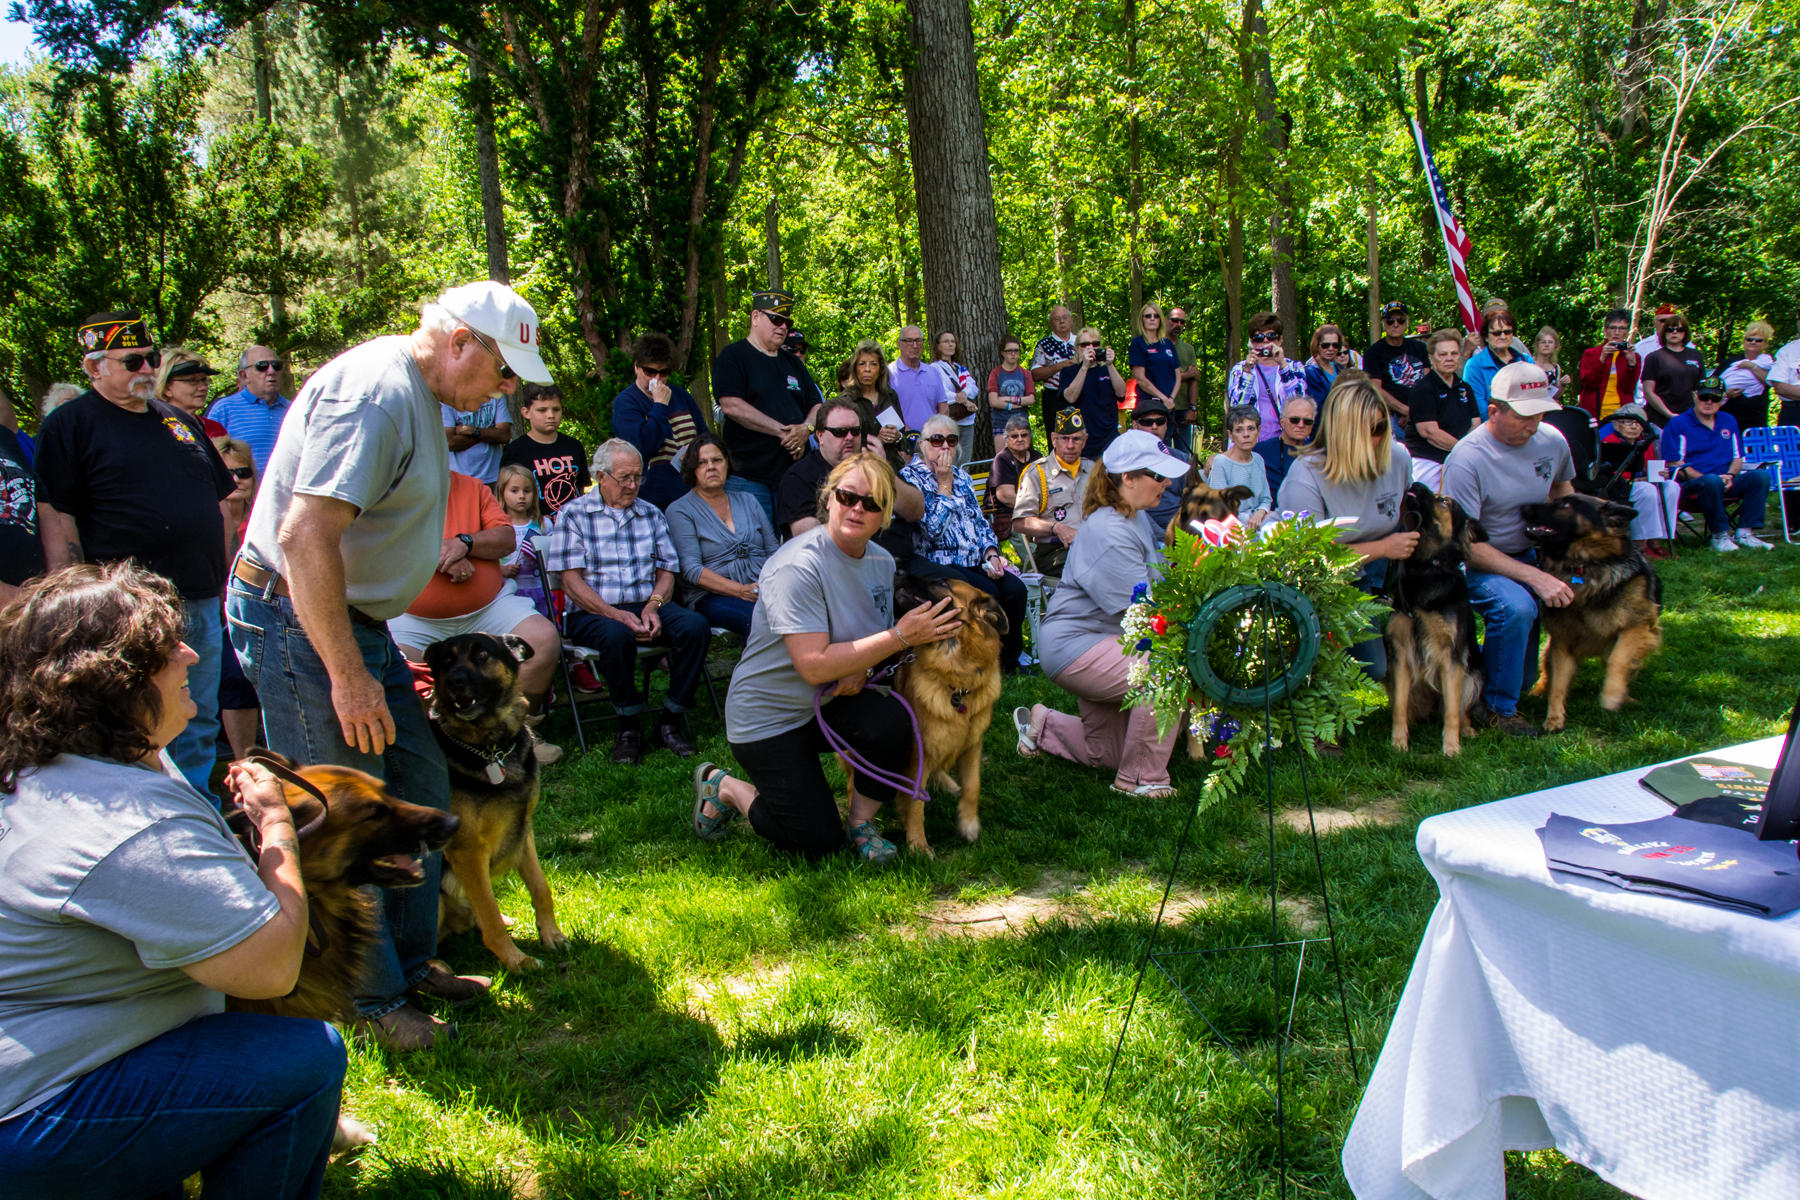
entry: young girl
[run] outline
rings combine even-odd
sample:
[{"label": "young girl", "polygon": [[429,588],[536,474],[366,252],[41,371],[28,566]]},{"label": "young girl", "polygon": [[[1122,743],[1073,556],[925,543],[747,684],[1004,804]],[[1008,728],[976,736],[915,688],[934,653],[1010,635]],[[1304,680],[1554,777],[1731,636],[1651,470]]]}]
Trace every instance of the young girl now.
[{"label": "young girl", "polygon": [[1213,457],[1208,470],[1208,485],[1216,490],[1236,485],[1251,488],[1253,495],[1240,509],[1239,518],[1246,526],[1257,528],[1273,507],[1264,460],[1253,451],[1260,437],[1261,420],[1256,408],[1246,404],[1232,406],[1226,415],[1230,444],[1226,451]]},{"label": "young girl", "polygon": [[521,557],[529,539],[543,533],[536,477],[527,467],[516,463],[502,465],[492,489],[503,511],[515,529],[516,543],[515,550],[500,560],[500,570],[512,589],[537,593],[536,578],[530,574],[526,574],[522,588],[519,582],[521,571]]}]

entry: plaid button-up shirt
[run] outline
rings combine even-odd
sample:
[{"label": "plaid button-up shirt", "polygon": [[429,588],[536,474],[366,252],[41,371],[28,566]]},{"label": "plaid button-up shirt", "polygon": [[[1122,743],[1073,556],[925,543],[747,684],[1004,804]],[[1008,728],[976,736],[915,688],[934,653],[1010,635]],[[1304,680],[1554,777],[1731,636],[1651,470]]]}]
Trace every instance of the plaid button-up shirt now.
[{"label": "plaid button-up shirt", "polygon": [[552,575],[568,569],[580,569],[588,585],[608,604],[619,605],[647,600],[653,589],[657,569],[679,572],[679,560],[664,514],[642,499],[635,499],[629,508],[616,508],[606,504],[598,487],[561,508],[551,532],[538,540],[547,569]]}]

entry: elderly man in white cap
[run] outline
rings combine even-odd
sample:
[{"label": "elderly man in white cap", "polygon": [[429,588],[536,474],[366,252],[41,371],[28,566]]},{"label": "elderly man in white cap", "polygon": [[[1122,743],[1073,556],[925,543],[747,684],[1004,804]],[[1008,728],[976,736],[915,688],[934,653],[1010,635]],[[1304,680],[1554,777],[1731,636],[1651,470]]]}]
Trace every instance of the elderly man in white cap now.
[{"label": "elderly man in white cap", "polygon": [[1569,446],[1561,434],[1541,420],[1562,406],[1550,395],[1547,373],[1530,362],[1519,361],[1502,368],[1491,380],[1487,420],[1454,445],[1442,468],[1441,489],[1483,525],[1489,540],[1472,545],[1465,570],[1472,604],[1486,626],[1482,649],[1486,681],[1483,697],[1490,725],[1512,736],[1538,736],[1539,730],[1516,711],[1539,603],[1558,608],[1572,601],[1571,586],[1535,566],[1535,546],[1526,535],[1522,506],[1570,495],[1575,471]]},{"label": "elderly man in white cap", "polygon": [[[419,328],[410,335],[381,337],[348,350],[317,371],[297,396],[268,461],[241,553],[233,565],[226,603],[232,641],[261,698],[268,745],[304,764],[334,763],[370,772],[402,801],[448,809],[447,766],[416,698],[409,668],[386,629],[446,563],[442,535],[449,485],[448,451],[438,406],[469,412],[525,381],[551,382],[538,351],[539,322],[531,306],[504,285],[481,281],[450,290],[424,308]],[[481,995],[486,979],[454,975],[431,963],[436,950],[439,855],[423,854],[417,863],[393,863],[397,876],[418,878],[414,886],[384,890],[385,934],[372,950],[357,1000],[361,1024],[379,1041],[401,1051],[429,1046],[453,1027],[408,1002],[426,996],[457,1005]]]}]

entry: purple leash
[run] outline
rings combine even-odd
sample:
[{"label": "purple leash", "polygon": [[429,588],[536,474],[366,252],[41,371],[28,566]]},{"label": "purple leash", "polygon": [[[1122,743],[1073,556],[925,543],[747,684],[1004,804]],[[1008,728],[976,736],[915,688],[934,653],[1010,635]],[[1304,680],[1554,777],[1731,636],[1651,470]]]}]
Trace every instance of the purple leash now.
[{"label": "purple leash", "polygon": [[[813,705],[816,720],[829,746],[858,771],[878,782],[893,788],[896,792],[922,802],[929,802],[930,797],[925,787],[922,739],[915,713],[910,704],[897,690],[890,690],[890,696],[899,701],[907,713],[911,726],[918,764],[916,779],[909,779],[891,774],[871,764],[843,738],[831,728],[822,715],[822,704],[834,683],[820,685],[815,694]],[[891,672],[884,672],[870,680],[871,684]]]}]

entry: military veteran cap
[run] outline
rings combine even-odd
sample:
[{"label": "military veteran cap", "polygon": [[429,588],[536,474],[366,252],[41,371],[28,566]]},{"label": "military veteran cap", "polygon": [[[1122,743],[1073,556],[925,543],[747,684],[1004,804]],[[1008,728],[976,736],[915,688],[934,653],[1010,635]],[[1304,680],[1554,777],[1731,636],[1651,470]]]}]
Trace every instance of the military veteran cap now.
[{"label": "military veteran cap", "polygon": [[92,314],[77,328],[76,340],[82,353],[98,352],[113,349],[152,349],[154,344],[140,313],[135,310],[126,309]]},{"label": "military veteran cap", "polygon": [[761,311],[779,316],[791,318],[795,298],[790,292],[777,289],[755,291],[752,296],[752,311]]},{"label": "military veteran cap", "polygon": [[1710,374],[1697,381],[1694,390],[1694,395],[1721,399],[1725,398],[1728,388],[1722,377]]},{"label": "military veteran cap", "polygon": [[1052,432],[1056,434],[1073,434],[1085,430],[1084,422],[1079,410],[1073,407],[1065,407],[1055,414]]}]

